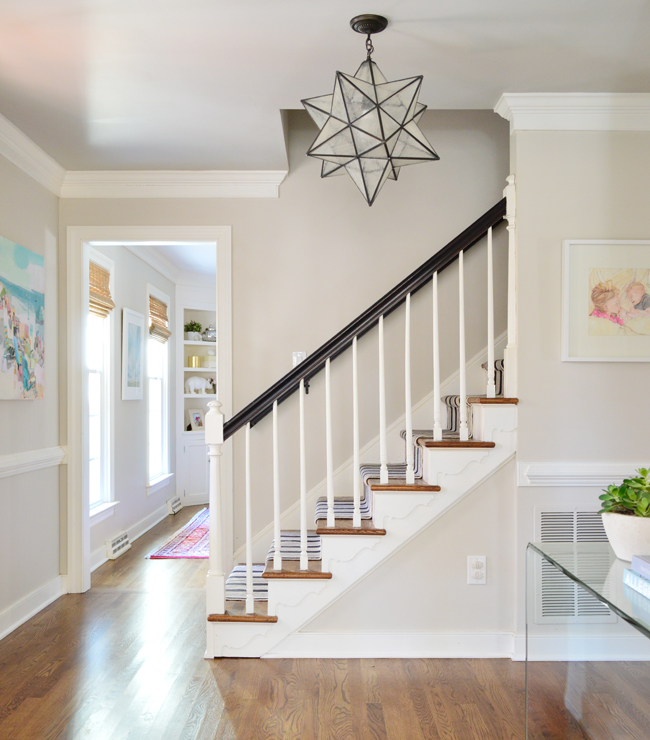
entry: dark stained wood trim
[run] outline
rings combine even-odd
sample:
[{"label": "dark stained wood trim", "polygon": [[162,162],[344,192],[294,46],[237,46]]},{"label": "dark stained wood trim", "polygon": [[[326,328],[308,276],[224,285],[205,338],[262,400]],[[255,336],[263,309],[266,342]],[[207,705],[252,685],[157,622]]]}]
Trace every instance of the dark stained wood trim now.
[{"label": "dark stained wood trim", "polygon": [[456,439],[450,439],[439,441],[435,441],[431,439],[423,439],[417,443],[427,448],[469,449],[476,448],[494,448],[496,443],[492,442],[474,440],[464,441]]},{"label": "dark stained wood trim", "polygon": [[468,397],[468,403],[475,403],[483,405],[514,405],[518,404],[518,398],[510,398],[498,397],[494,398],[480,397]]},{"label": "dark stained wood trim", "polygon": [[320,535],[330,534],[337,535],[379,535],[384,536],[387,530],[375,528],[372,520],[362,520],[360,529],[353,527],[353,520],[335,519],[335,528],[327,528],[327,519],[318,519],[316,532]]},{"label": "dark stained wood trim", "polygon": [[332,579],[332,573],[322,571],[322,562],[319,560],[310,560],[308,564],[308,570],[304,571],[300,569],[300,562],[296,560],[283,560],[283,569],[279,571],[273,570],[273,561],[269,560],[262,577],[268,579]]},{"label": "dark stained wood trim", "polygon": [[258,601],[255,602],[255,614],[246,614],[245,609],[245,600],[241,601],[226,601],[226,609],[225,614],[210,614],[207,618],[207,622],[243,622],[266,623],[274,623],[278,621],[277,616],[268,616],[268,602]]},{"label": "dark stained wood trim", "polygon": [[404,479],[389,479],[388,484],[381,484],[377,478],[372,478],[367,480],[367,484],[372,491],[381,492],[381,491],[412,492],[437,492],[441,490],[439,485],[431,485],[423,481],[417,481],[412,485],[406,484]]}]

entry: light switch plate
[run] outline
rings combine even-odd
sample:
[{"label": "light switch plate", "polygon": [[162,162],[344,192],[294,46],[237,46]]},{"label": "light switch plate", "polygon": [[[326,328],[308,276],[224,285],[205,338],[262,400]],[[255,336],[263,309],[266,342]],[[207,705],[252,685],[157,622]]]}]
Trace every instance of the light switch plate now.
[{"label": "light switch plate", "polygon": [[296,351],[298,352],[293,352],[293,367],[295,367],[299,364],[306,359],[307,353],[304,351]]}]

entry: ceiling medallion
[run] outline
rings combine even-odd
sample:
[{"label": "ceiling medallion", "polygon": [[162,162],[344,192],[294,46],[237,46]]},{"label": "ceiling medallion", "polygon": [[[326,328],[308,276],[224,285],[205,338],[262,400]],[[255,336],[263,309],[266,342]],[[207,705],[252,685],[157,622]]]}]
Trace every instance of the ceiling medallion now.
[{"label": "ceiling medallion", "polygon": [[354,75],[336,72],[333,94],[305,99],[302,104],[321,130],[306,154],[322,160],[321,177],[341,175],[347,172],[371,206],[388,178],[396,180],[402,166],[440,159],[416,124],[427,106],[417,101],[423,78],[419,76],[388,82],[371,57],[374,50],[371,36],[384,30],[389,22],[382,16],[368,14],[354,17],[350,23],[354,30],[367,36],[366,43],[367,57]]}]

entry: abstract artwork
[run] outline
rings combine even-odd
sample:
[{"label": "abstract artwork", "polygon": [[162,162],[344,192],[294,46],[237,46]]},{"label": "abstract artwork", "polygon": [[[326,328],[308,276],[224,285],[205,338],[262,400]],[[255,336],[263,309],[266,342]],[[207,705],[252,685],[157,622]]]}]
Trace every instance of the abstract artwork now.
[{"label": "abstract artwork", "polygon": [[564,242],[564,268],[563,359],[583,361],[650,361],[650,241],[579,241]]},{"label": "abstract artwork", "polygon": [[44,394],[44,286],[45,280],[44,257],[0,236],[0,339],[2,343],[2,354],[0,362],[0,399],[42,399]]},{"label": "abstract artwork", "polygon": [[143,396],[143,354],[144,332],[144,316],[129,309],[123,309],[122,364],[122,400],[141,400]]}]

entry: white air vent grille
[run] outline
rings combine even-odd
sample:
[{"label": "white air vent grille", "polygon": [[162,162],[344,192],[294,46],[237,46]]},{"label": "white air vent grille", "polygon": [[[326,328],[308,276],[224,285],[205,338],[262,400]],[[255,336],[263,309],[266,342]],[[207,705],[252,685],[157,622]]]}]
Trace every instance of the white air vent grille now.
[{"label": "white air vent grille", "polygon": [[123,532],[112,539],[106,541],[106,554],[107,558],[113,560],[115,559],[131,548],[129,536],[127,532]]},{"label": "white air vent grille", "polygon": [[176,496],[166,501],[167,506],[167,510],[169,515],[174,515],[180,511],[183,507],[182,501],[180,497]]},{"label": "white air vent grille", "polygon": [[[546,561],[542,560],[536,574],[536,623],[559,623],[612,622],[617,619],[608,608]],[[600,515],[595,511],[588,512],[558,507],[553,511],[535,510],[536,527],[540,542],[608,542]],[[605,584],[610,568],[609,554],[605,553],[601,557],[596,553],[587,564],[576,562],[573,569],[576,574],[602,586],[602,593],[607,596]]]}]

